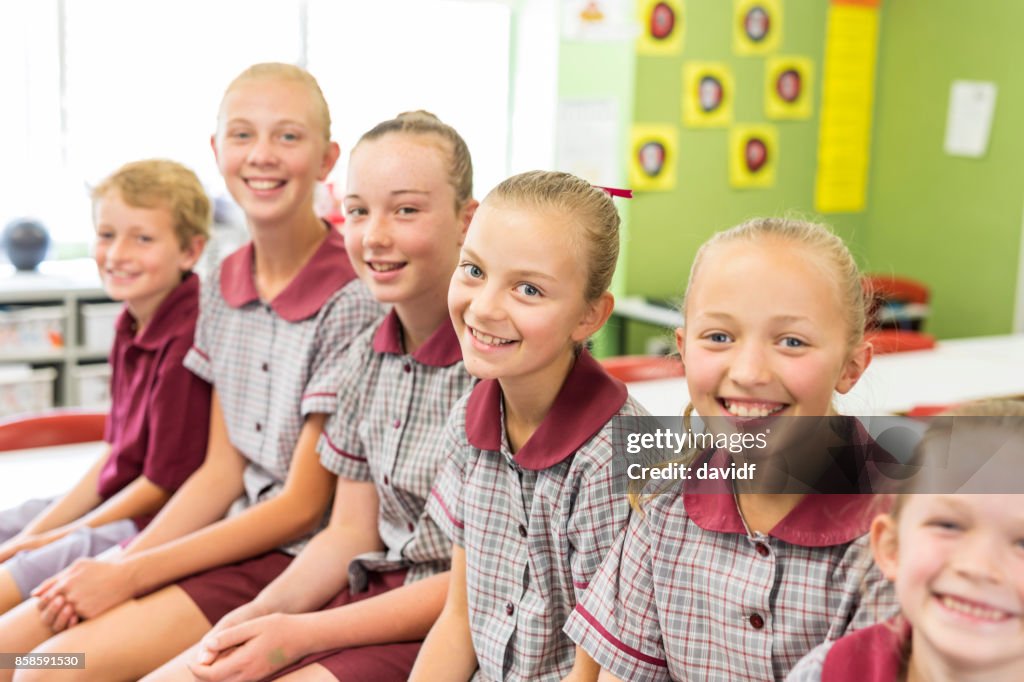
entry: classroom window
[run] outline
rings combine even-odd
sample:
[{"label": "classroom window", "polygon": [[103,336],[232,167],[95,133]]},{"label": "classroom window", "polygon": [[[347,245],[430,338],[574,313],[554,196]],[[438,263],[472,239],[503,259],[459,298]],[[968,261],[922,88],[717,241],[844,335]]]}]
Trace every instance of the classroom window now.
[{"label": "classroom window", "polygon": [[507,163],[510,9],[506,4],[460,0],[406,0],[384,4],[319,0],[177,0],[173,2],[139,2],[135,0],[18,0],[0,4],[0,89],[13,95],[0,110],[0,122],[7,131],[11,157],[0,172],[0,223],[24,214],[42,218],[57,243],[84,243],[91,237],[88,187],[125,161],[154,156],[173,158],[193,167],[213,195],[224,192],[209,146],[218,103],[226,83],[246,66],[257,61],[282,61],[303,64],[317,77],[331,106],[335,137],[345,152],[330,180],[342,184],[347,154],[360,134],[378,121],[409,109],[427,109],[461,131],[474,153],[478,194],[504,177]]}]

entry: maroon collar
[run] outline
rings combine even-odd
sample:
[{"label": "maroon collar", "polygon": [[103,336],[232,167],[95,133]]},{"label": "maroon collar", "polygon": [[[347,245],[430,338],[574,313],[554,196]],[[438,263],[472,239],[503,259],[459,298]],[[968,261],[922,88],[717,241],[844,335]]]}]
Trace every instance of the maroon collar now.
[{"label": "maroon collar", "polygon": [[[539,427],[513,458],[517,464],[528,470],[541,470],[549,468],[568,458],[603,428],[625,403],[628,393],[624,384],[608,375],[597,361],[584,350],[578,357],[561,388],[550,410]],[[501,389],[497,379],[480,381],[470,395],[467,406],[466,427],[469,442],[478,449],[499,452],[501,448],[502,430]]]},{"label": "maroon collar", "polygon": [[[424,343],[412,354],[412,358],[420,364],[435,367],[449,367],[462,360],[461,347],[450,318],[447,318]],[[393,308],[384,318],[374,334],[372,348],[377,353],[405,355],[402,339],[402,326],[396,312]]]},{"label": "maroon collar", "polygon": [[905,664],[904,653],[911,638],[911,628],[904,618],[898,617],[854,632],[839,639],[828,651],[823,665],[821,679],[833,682],[889,682],[900,679]]},{"label": "maroon collar", "polygon": [[[790,544],[805,547],[825,547],[849,543],[866,534],[877,507],[877,496],[864,494],[808,494],[767,534]],[[684,506],[689,517],[702,529],[712,532],[743,534],[747,533],[728,482],[718,481],[695,481],[684,489]],[[724,467],[729,465],[728,455],[720,449],[714,453],[708,462],[711,467]]]},{"label": "maroon collar", "polygon": [[131,339],[135,346],[151,351],[158,349],[179,332],[190,319],[194,322],[198,314],[198,304],[199,279],[195,273],[189,272],[184,277],[180,284],[167,295],[155,311],[149,324],[138,338],[134,338],[136,321],[126,307],[122,311],[116,323],[116,334]]},{"label": "maroon collar", "polygon": [[[346,252],[342,235],[326,223],[328,233],[314,254],[287,286],[269,303],[275,312],[289,322],[297,322],[314,316],[332,295],[356,277]],[[254,277],[254,245],[249,242],[226,258],[222,263],[220,277],[221,292],[226,302],[235,309],[259,300]]]}]

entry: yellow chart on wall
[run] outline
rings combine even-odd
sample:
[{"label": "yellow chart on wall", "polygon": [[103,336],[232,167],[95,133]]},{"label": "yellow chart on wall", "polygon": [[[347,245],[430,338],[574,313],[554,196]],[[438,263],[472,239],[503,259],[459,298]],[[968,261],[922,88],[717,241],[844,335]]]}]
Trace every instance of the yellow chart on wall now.
[{"label": "yellow chart on wall", "polygon": [[632,127],[631,136],[629,168],[629,182],[632,189],[639,191],[666,191],[675,189],[678,142],[678,133],[675,126],[660,124],[636,124]]},{"label": "yellow chart on wall", "polygon": [[686,62],[683,67],[682,118],[685,125],[693,127],[726,127],[732,122],[735,87],[732,71],[728,64],[717,62]]},{"label": "yellow chart on wall", "polygon": [[782,25],[782,8],[779,0],[734,0],[733,27],[733,51],[738,55],[765,55],[777,49],[781,41]]},{"label": "yellow chart on wall", "polygon": [[789,56],[791,57],[770,57],[766,59],[765,70],[765,114],[767,118],[796,120],[810,118],[812,111],[812,100],[813,67],[811,60],[805,57]]},{"label": "yellow chart on wall", "polygon": [[760,188],[774,186],[778,154],[778,141],[776,127],[769,125],[739,125],[730,130],[729,141],[729,169],[731,186],[738,188]]},{"label": "yellow chart on wall", "polygon": [[819,128],[818,165],[815,189],[815,210],[822,213],[863,211],[866,206],[869,153],[873,112],[875,70],[878,48],[879,17],[878,0],[831,0],[827,22],[825,52],[822,68],[822,99]]},{"label": "yellow chart on wall", "polygon": [[682,50],[685,26],[683,0],[639,0],[638,5],[641,32],[637,42],[637,53],[644,55],[678,55]]}]

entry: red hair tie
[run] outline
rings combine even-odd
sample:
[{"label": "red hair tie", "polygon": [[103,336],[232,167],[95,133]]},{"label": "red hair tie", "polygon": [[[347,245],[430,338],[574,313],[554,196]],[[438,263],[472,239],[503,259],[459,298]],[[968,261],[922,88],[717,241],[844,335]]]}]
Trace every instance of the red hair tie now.
[{"label": "red hair tie", "polygon": [[632,199],[633,197],[632,189],[623,189],[592,185],[595,187],[604,191],[614,197],[620,197],[628,199]]}]

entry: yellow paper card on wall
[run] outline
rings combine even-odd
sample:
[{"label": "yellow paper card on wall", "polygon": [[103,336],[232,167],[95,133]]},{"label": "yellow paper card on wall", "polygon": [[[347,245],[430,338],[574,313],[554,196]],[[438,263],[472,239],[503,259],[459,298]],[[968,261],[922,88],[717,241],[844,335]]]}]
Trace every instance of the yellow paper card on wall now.
[{"label": "yellow paper card on wall", "polygon": [[678,132],[674,125],[654,124],[634,124],[631,133],[629,168],[629,182],[631,187],[638,191],[666,191],[674,189],[676,184],[676,167],[678,159]]},{"label": "yellow paper card on wall", "polygon": [[683,0],[638,0],[638,17],[641,29],[636,48],[638,54],[659,56],[679,54],[682,50],[685,24]]},{"label": "yellow paper card on wall", "polygon": [[778,154],[778,141],[776,127],[768,125],[739,125],[730,130],[729,141],[729,170],[731,186],[738,188],[760,188],[774,186]]},{"label": "yellow paper card on wall", "polygon": [[732,122],[735,85],[732,70],[727,64],[719,62],[686,62],[683,67],[682,118],[685,125],[693,127],[726,127]]},{"label": "yellow paper card on wall", "polygon": [[879,27],[879,11],[876,3],[865,0],[859,2],[832,0],[827,18],[825,52],[822,67],[822,100],[819,124],[818,165],[815,186],[814,208],[821,213],[865,211],[867,203],[867,189]]},{"label": "yellow paper card on wall", "polygon": [[765,116],[774,119],[796,120],[810,118],[812,110],[812,84],[813,76],[811,59],[804,57],[790,56],[792,57],[770,57],[766,59],[765,70]]},{"label": "yellow paper card on wall", "polygon": [[734,0],[733,27],[733,50],[735,54],[743,56],[768,54],[777,49],[781,42],[782,24],[782,10],[780,0]]}]

